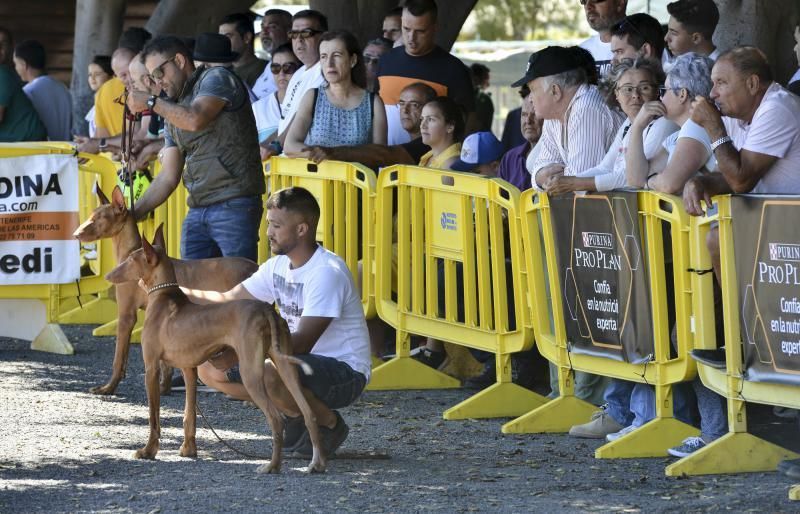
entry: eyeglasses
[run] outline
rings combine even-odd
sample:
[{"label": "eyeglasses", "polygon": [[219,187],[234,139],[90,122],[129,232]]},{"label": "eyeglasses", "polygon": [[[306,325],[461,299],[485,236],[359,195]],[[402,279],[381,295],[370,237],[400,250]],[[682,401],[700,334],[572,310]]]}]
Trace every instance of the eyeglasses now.
[{"label": "eyeglasses", "polygon": [[665,96],[666,92],[671,90],[675,93],[679,92],[682,88],[669,88],[665,86],[660,86],[658,89],[659,94],[659,98],[663,98]]},{"label": "eyeglasses", "polygon": [[626,97],[630,97],[636,92],[641,96],[646,95],[650,95],[656,90],[656,86],[651,84],[645,84],[636,86],[631,85],[627,85],[616,88],[616,89],[621,95]]},{"label": "eyeglasses", "polygon": [[363,54],[363,60],[366,65],[370,65],[379,61],[379,57],[374,56],[365,54]]},{"label": "eyeglasses", "polygon": [[293,74],[299,67],[298,63],[292,62],[288,62],[283,64],[276,64],[274,63],[270,64],[270,70],[274,75],[278,75],[282,71],[284,74],[289,75]]},{"label": "eyeglasses", "polygon": [[307,39],[319,34],[323,33],[324,31],[313,29],[307,28],[309,29],[297,30],[292,30],[288,31],[287,36],[292,40],[299,38],[303,40]]},{"label": "eyeglasses", "polygon": [[594,5],[598,4],[605,3],[606,0],[580,0],[580,5],[584,6],[590,3],[590,4]]},{"label": "eyeglasses", "polygon": [[163,70],[163,66],[170,62],[173,62],[177,56],[177,54],[158,65],[150,74],[151,78],[156,81],[160,80],[164,77],[165,73]]}]

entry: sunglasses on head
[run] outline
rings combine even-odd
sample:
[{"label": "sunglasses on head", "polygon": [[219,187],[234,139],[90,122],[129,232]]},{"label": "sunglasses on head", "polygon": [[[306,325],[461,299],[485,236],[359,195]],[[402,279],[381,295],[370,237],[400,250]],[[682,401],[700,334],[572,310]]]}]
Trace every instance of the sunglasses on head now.
[{"label": "sunglasses on head", "polygon": [[647,39],[634,24],[630,20],[627,16],[621,20],[613,25],[610,30],[612,34],[627,33],[632,32],[634,33],[646,41]]},{"label": "sunglasses on head", "polygon": [[584,6],[588,4],[596,5],[597,4],[605,3],[606,0],[579,0],[581,5]]},{"label": "sunglasses on head", "polygon": [[279,74],[281,71],[285,74],[290,75],[294,73],[299,67],[298,63],[292,62],[288,62],[283,64],[276,64],[274,63],[270,64],[270,71],[275,75]]},{"label": "sunglasses on head", "polygon": [[309,29],[297,30],[291,30],[286,33],[288,37],[293,40],[299,38],[303,40],[307,39],[319,34],[323,33],[324,31],[313,29],[307,28]]}]

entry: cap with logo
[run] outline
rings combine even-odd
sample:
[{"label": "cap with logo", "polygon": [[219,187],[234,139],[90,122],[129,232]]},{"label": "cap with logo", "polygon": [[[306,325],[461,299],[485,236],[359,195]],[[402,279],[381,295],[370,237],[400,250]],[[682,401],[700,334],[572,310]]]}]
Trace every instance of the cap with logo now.
[{"label": "cap with logo", "polygon": [[519,87],[537,78],[555,75],[575,69],[587,67],[587,61],[591,55],[579,47],[568,47],[550,46],[532,54],[529,59],[524,77],[513,83],[510,87]]},{"label": "cap with logo", "polygon": [[458,171],[470,171],[478,166],[498,160],[503,156],[503,144],[490,132],[478,132],[470,135],[463,141],[460,158],[451,165],[451,169]]}]

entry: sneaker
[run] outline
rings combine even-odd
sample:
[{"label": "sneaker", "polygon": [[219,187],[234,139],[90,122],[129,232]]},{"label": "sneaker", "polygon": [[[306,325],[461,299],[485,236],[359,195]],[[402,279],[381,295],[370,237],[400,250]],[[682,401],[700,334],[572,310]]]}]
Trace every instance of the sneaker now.
[{"label": "sneaker", "polygon": [[667,450],[670,455],[681,458],[686,457],[698,450],[706,446],[706,444],[701,437],[689,437],[683,441],[681,445]]},{"label": "sneaker", "polygon": [[592,414],[591,422],[571,427],[568,435],[581,438],[604,439],[609,433],[620,432],[624,427],[613,419],[604,408]]},{"label": "sneaker", "polygon": [[[320,432],[322,449],[325,455],[330,458],[346,439],[349,432],[349,428],[341,416],[337,411],[333,411],[337,419],[336,426],[332,429],[320,425]],[[292,453],[291,456],[297,458],[310,459],[313,454],[313,446],[310,439],[310,435],[306,434]]]},{"label": "sneaker", "polygon": [[445,352],[431,350],[424,346],[417,354],[413,356],[414,359],[426,365],[435,369],[438,369],[444,361],[446,356]]},{"label": "sneaker", "polygon": [[462,387],[473,390],[482,390],[496,383],[496,372],[494,359],[491,359],[484,364],[483,371],[477,376],[468,378],[462,382]]},{"label": "sneaker", "polygon": [[785,459],[780,462],[776,470],[794,479],[800,479],[800,459]]},{"label": "sneaker", "polygon": [[629,425],[617,432],[611,433],[606,435],[606,441],[612,442],[639,428],[639,426]]},{"label": "sneaker", "polygon": [[284,416],[284,428],[283,432],[284,440],[284,451],[289,452],[294,451],[303,440],[307,434],[307,431],[303,416],[294,417]]},{"label": "sneaker", "polygon": [[724,347],[713,350],[703,349],[695,349],[690,351],[690,354],[693,359],[716,369],[726,369],[726,357]]},{"label": "sneaker", "polygon": [[[171,391],[185,391],[186,389],[183,375],[182,373],[178,373],[173,376],[172,380]],[[211,387],[204,384],[198,379],[197,382],[196,392],[217,392],[217,390]]]}]

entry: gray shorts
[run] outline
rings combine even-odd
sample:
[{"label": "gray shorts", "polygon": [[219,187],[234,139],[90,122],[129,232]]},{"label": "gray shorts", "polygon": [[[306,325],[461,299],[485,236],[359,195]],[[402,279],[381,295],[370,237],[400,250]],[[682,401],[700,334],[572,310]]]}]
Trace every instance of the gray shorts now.
[{"label": "gray shorts", "polygon": [[[300,354],[293,356],[305,362],[313,371],[312,375],[307,375],[297,366],[301,385],[308,389],[330,409],[342,408],[351,404],[360,396],[366,385],[366,378],[363,374],[352,369],[348,364],[333,358],[311,354]],[[243,383],[238,364],[224,371],[228,381],[234,383]]]}]

